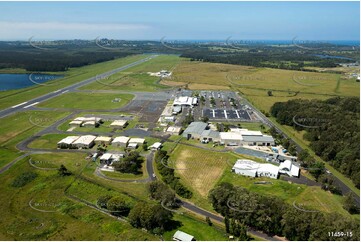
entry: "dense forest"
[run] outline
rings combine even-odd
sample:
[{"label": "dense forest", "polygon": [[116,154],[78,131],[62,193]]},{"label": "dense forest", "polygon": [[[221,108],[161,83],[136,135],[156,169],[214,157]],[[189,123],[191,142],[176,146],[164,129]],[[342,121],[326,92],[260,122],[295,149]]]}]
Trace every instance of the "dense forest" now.
[{"label": "dense forest", "polygon": [[[236,187],[229,183],[221,183],[209,193],[209,199],[215,210],[225,217],[225,226],[227,232],[233,234],[241,240],[245,240],[244,227],[250,227],[265,232],[270,235],[284,236],[289,240],[307,241],[311,240],[316,241],[341,240],[349,241],[352,240],[359,241],[359,223],[354,219],[335,213],[325,213],[313,210],[309,210],[305,207],[300,205],[296,207],[287,203],[280,199],[272,196],[266,196],[251,192],[246,189],[240,187]],[[345,234],[342,236],[332,234],[336,231],[341,231]]]},{"label": "dense forest", "polygon": [[355,62],[355,60],[347,59],[342,60],[335,58],[322,58],[315,53],[322,53],[322,51],[319,52],[303,50],[295,47],[284,47],[280,48],[267,46],[257,46],[255,47],[243,47],[243,50],[230,51],[232,48],[209,50],[211,49],[203,48],[192,49],[185,51],[182,55],[182,57],[192,58],[190,60],[220,63],[242,65],[258,67],[264,67],[294,70],[303,70],[311,71],[311,69],[306,69],[306,67],[319,67],[323,68],[330,67],[336,67],[341,62]]},{"label": "dense forest", "polygon": [[[300,48],[291,44],[285,45],[264,44],[248,45],[233,45],[226,42],[188,42],[166,41],[162,40],[158,41],[131,41],[104,39],[98,39],[94,40],[79,40],[47,41],[30,41],[0,42],[0,69],[5,68],[22,68],[28,71],[64,71],[72,67],[78,67],[119,58],[132,54],[152,53],[175,54],[190,58],[192,60],[260,67],[265,67],[298,70],[306,70],[308,66],[323,67],[336,67],[340,63],[353,62],[358,61],[359,49],[354,50],[352,46],[339,46],[333,45],[311,46],[316,48],[316,50],[309,50]],[[346,56],[350,59],[332,58],[332,55]],[[319,54],[327,56],[327,58],[320,57]],[[315,71],[308,68],[307,71]]]},{"label": "dense forest", "polygon": [[[310,148],[320,157],[352,180],[356,187],[360,188],[360,162],[359,158],[360,154],[360,99],[357,97],[343,97],[345,98],[336,97],[324,101],[318,100],[290,100],[286,102],[278,102],[273,105],[271,109],[271,113],[277,120],[280,124],[292,126],[297,130],[305,130],[304,138],[310,142]],[[307,153],[303,153],[301,159],[305,166],[310,166],[309,162],[312,162],[312,159],[308,159]]]}]

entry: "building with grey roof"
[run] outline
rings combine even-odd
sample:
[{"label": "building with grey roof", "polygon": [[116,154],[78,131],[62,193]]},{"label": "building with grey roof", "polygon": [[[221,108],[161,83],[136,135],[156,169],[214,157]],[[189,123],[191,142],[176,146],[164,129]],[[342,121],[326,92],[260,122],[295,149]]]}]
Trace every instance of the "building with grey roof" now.
[{"label": "building with grey roof", "polygon": [[199,139],[200,139],[203,132],[204,131],[205,131],[208,125],[207,123],[201,122],[192,122],[186,129],[183,133],[183,137],[187,138],[188,139],[192,138]]}]

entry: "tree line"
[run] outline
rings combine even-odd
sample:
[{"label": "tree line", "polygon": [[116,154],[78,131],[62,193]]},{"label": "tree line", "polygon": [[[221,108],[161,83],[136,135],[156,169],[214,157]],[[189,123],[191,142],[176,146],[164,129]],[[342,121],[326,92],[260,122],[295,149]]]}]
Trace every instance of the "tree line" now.
[{"label": "tree line", "polygon": [[169,156],[167,155],[167,151],[160,150],[155,153],[155,156],[156,166],[158,170],[162,177],[162,180],[167,184],[180,196],[184,198],[191,198],[192,196],[192,192],[180,182],[180,178],[174,175],[174,169],[168,167],[168,162]]},{"label": "tree line", "polygon": [[[311,240],[315,241],[332,240],[354,240],[358,241],[360,237],[359,232],[359,222],[355,219],[344,216],[334,212],[326,213],[310,209],[300,204],[297,207],[289,204],[277,197],[261,195],[240,187],[236,187],[229,183],[221,183],[209,192],[209,199],[215,210],[225,217],[225,221],[226,229],[232,233],[231,228],[236,228],[237,237],[245,238],[244,229],[245,226],[260,230],[270,235],[284,236],[289,240],[293,240],[306,241]],[[349,236],[338,237],[334,237],[328,232],[334,232],[339,231],[348,232]]]},{"label": "tree line", "polygon": [[[359,104],[361,100],[357,97],[337,97],[324,100],[304,100],[298,99],[275,103],[271,108],[271,115],[275,117],[280,124],[291,126],[300,131],[305,129],[304,139],[310,141],[310,148],[320,157],[343,174],[351,179],[358,189],[360,186],[360,162],[359,158],[360,154],[360,109]],[[299,159],[301,160],[304,167],[314,168],[320,166],[315,160],[306,150],[299,154]],[[316,169],[310,169],[317,179],[322,174]]]}]

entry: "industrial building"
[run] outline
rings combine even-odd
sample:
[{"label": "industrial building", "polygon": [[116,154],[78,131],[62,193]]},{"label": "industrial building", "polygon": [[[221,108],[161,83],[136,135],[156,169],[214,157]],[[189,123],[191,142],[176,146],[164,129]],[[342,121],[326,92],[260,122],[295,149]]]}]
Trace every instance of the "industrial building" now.
[{"label": "industrial building", "polygon": [[57,147],[61,149],[65,149],[72,148],[72,143],[78,139],[80,137],[78,136],[69,136],[61,140],[57,143]]},{"label": "industrial building", "polygon": [[129,141],[129,143],[145,144],[143,143],[145,143],[145,139],[141,138],[131,138]]},{"label": "industrial building", "polygon": [[113,121],[110,125],[110,127],[115,128],[125,128],[127,126],[128,122],[127,120],[117,120]]},{"label": "industrial building", "polygon": [[117,146],[126,147],[128,144],[128,140],[129,142],[130,138],[125,136],[119,136],[121,137],[117,137],[113,139],[112,144],[112,145]]},{"label": "industrial building", "polygon": [[242,159],[238,159],[232,169],[232,171],[236,173],[237,174],[239,174],[252,177],[266,177],[276,179],[279,177],[279,169],[277,166],[270,164],[257,163],[257,162],[250,160]]},{"label": "industrial building", "polygon": [[202,141],[207,141],[220,142],[225,145],[230,146],[239,146],[243,145],[254,146],[270,146],[276,144],[272,136],[265,135],[258,131],[252,131],[245,129],[232,129],[228,132],[220,132],[213,130],[208,129],[208,124],[201,122],[192,122],[183,133],[183,137],[190,139],[190,138],[194,139],[198,139]]},{"label": "industrial building", "polygon": [[300,168],[292,163],[293,162],[289,160],[285,160],[285,161],[280,163],[279,167],[279,171],[281,174],[285,174],[291,177],[291,176],[295,177],[299,177],[300,173]]},{"label": "industrial building", "polygon": [[250,160],[242,159],[238,159],[232,169],[234,173],[252,177],[267,177],[275,179],[278,179],[279,175],[283,174],[287,175],[291,177],[299,177],[300,173],[300,168],[292,163],[289,159],[279,164],[279,166],[267,163],[258,163],[254,161]]},{"label": "industrial building", "polygon": [[174,126],[169,126],[166,130],[166,132],[170,132],[168,133],[179,135],[181,133],[182,127]]},{"label": "industrial building", "polygon": [[76,140],[72,143],[72,147],[73,146],[77,148],[83,148],[87,149],[92,147],[95,144],[94,141],[96,138],[96,136],[90,135],[84,135],[86,136],[81,136]]},{"label": "industrial building", "polygon": [[103,136],[99,136],[94,140],[95,144],[105,144],[107,145],[111,143],[112,139],[111,137]]},{"label": "industrial building", "polygon": [[99,125],[102,121],[102,119],[98,117],[77,117],[72,121],[68,124],[72,126],[89,127],[94,127],[99,126]]},{"label": "industrial building", "polygon": [[182,106],[189,107],[194,106],[198,104],[198,98],[196,97],[181,96],[176,98],[175,99],[173,103],[173,106]]}]

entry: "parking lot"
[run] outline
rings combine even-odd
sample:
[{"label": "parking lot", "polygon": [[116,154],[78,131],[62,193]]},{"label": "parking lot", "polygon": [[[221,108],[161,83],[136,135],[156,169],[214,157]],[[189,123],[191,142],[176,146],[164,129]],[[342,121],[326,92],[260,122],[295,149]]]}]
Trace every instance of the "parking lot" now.
[{"label": "parking lot", "polygon": [[205,108],[207,109],[203,109],[203,113],[202,116],[205,116],[209,118],[210,119],[219,120],[223,119],[227,119],[241,121],[251,121],[251,118],[248,112],[244,110],[230,109],[209,109]]},{"label": "parking lot", "polygon": [[230,121],[244,121],[246,122],[259,121],[255,115],[253,114],[253,110],[247,105],[243,104],[241,99],[235,92],[229,91],[200,91],[199,94],[200,101],[199,102],[199,106],[193,108],[193,112],[196,119],[203,117],[207,117],[211,120],[216,121],[221,121],[225,120]]}]

